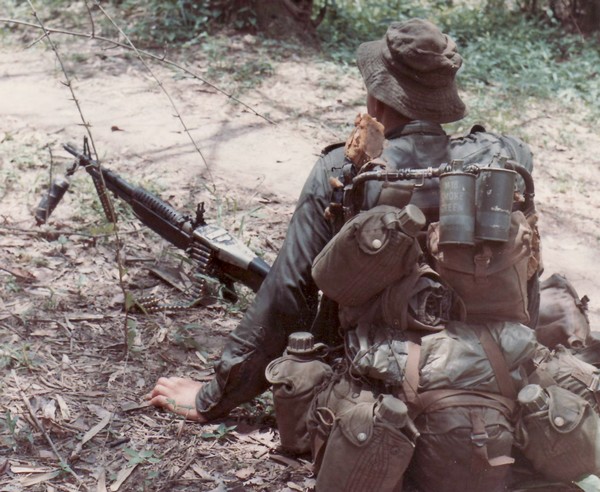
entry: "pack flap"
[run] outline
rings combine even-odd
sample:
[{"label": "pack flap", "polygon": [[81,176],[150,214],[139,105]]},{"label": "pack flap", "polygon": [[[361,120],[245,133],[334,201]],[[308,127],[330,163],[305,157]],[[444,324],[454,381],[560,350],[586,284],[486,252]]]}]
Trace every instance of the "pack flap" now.
[{"label": "pack flap", "polygon": [[368,444],[373,433],[374,419],[373,413],[374,409],[374,404],[370,403],[359,403],[349,411],[342,414],[337,422],[344,436],[353,444],[358,447]]},{"label": "pack flap", "polygon": [[545,389],[549,395],[549,421],[555,431],[564,434],[572,432],[580,424],[586,410],[590,406],[587,401],[575,394],[558,386],[551,386]]},{"label": "pack flap", "polygon": [[[531,254],[531,246],[532,232],[523,213],[519,211],[514,211],[511,216],[511,230],[509,242],[501,243],[486,242],[482,245],[471,247],[465,247],[461,245],[447,245],[440,247],[438,241],[432,241],[433,237],[439,237],[439,223],[431,224],[428,232],[430,251],[436,258],[443,268],[480,277],[489,276],[506,269]],[[434,243],[437,247],[433,248]]]}]

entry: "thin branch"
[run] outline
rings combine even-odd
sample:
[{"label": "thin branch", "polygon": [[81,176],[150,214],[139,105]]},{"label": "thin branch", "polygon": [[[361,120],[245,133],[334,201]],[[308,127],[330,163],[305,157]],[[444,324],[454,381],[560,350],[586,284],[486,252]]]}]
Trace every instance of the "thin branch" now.
[{"label": "thin branch", "polygon": [[90,8],[88,4],[87,0],[85,2],[85,6],[87,11],[91,27],[91,37],[93,38],[95,35],[95,25],[94,20],[91,9]]},{"label": "thin branch", "polygon": [[190,141],[201,158],[209,175],[211,182],[214,182],[214,178],[207,162],[201,150],[192,136],[181,114],[177,108],[175,103],[169,92],[167,91],[162,82],[154,73],[144,59],[142,55],[137,48],[132,42],[128,36],[106,11],[97,0],[94,0],[94,4],[125,39],[127,43],[135,53],[144,67],[157,84],[168,100],[175,113],[176,118],[178,119]]},{"label": "thin branch", "polygon": [[24,403],[31,417],[39,431],[41,432],[48,443],[59,462],[62,469],[67,472],[75,478],[77,482],[87,490],[89,489],[83,484],[82,480],[72,469],[60,454],[54,443],[37,417],[27,397],[20,386],[20,382],[15,371],[13,369],[12,374],[20,396]]},{"label": "thin branch", "polygon": [[72,83],[61,57],[55,45],[50,36],[50,32],[45,27],[38,15],[31,1],[32,0],[27,0],[32,12],[40,27],[44,32],[45,38],[46,38],[60,65],[65,78],[64,84],[68,87],[78,111],[91,143],[96,160],[98,160],[98,156],[93,137],[91,133],[89,122],[86,122],[79,102],[73,89]]},{"label": "thin branch", "polygon": [[[27,0],[30,7],[39,25],[46,35],[47,40],[59,63],[66,80],[64,84],[68,87],[79,113],[82,123],[86,130],[96,160],[101,167],[89,123],[85,120],[81,106],[75,92],[69,76],[56,46],[52,40],[50,34],[37,14],[31,0]],[[125,275],[125,269],[123,260],[121,254],[121,247],[122,243],[119,234],[119,230],[116,218],[116,214],[112,200],[107,193],[108,200],[105,200],[109,207],[109,214],[114,219],[114,227],[113,234],[116,244],[116,257],[119,279],[119,285],[125,299],[127,299],[127,292],[124,279]],[[123,334],[125,342],[125,352],[128,356],[128,330],[129,310],[126,302],[123,326]],[[104,180],[104,175],[100,172],[100,180],[104,189],[107,189]]]},{"label": "thin branch", "polygon": [[[275,122],[264,115],[256,111],[253,107],[249,105],[205,79],[191,70],[163,56],[158,56],[145,50],[137,49],[138,53],[142,54],[143,56],[165,64],[174,67],[206,85],[229,99],[242,106],[250,112],[271,124],[276,125]],[[105,42],[117,47],[132,51],[131,46],[105,37],[96,35],[93,33],[86,33],[46,27],[47,32],[55,34],[60,34],[89,39]],[[0,23],[6,23],[41,29],[41,26],[36,24],[9,18],[0,18]]]}]

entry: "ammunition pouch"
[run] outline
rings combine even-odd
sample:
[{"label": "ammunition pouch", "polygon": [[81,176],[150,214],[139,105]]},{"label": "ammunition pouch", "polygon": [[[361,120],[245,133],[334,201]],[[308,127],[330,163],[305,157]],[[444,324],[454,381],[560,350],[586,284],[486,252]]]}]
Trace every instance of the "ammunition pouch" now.
[{"label": "ammunition pouch", "polygon": [[415,423],[420,434],[410,468],[410,478],[420,492],[505,492],[509,474],[510,466],[514,461],[510,454],[513,443],[513,430],[511,419],[514,403],[508,399],[496,394],[455,390],[434,390],[428,392],[420,393],[413,408],[416,415]]},{"label": "ammunition pouch", "polygon": [[320,389],[313,400],[307,421],[307,425],[311,441],[311,449],[315,474],[319,472],[326,444],[336,418],[350,410],[360,403],[374,403],[377,398],[376,392],[370,387],[365,386],[362,382],[345,374],[337,373],[324,385]]},{"label": "ammunition pouch", "polygon": [[379,402],[371,403],[362,402],[341,413],[334,421],[331,433],[328,439],[316,483],[316,490],[326,492],[360,492],[371,490],[385,492],[402,490],[403,475],[411,460],[414,449],[413,441],[402,428],[389,421],[382,421],[375,417],[375,410]]},{"label": "ammunition pouch", "polygon": [[538,384],[545,388],[553,385],[557,385],[585,399],[596,412],[600,414],[600,370],[576,357],[565,347],[558,345],[555,351],[551,351],[541,346],[534,360],[535,370],[529,377],[529,383]]}]

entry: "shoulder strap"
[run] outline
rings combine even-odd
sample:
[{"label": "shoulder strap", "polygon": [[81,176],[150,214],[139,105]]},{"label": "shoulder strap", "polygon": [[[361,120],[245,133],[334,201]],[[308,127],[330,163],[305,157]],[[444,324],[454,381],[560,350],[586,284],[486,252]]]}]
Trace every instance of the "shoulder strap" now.
[{"label": "shoulder strap", "polygon": [[418,393],[419,375],[420,349],[420,345],[413,342],[407,341],[407,362],[402,387],[407,403],[416,404],[419,397]]},{"label": "shoulder strap", "polygon": [[497,383],[501,394],[506,397],[512,400],[516,400],[517,394],[515,385],[511,377],[509,369],[504,356],[498,345],[492,336],[487,325],[483,324],[477,326],[476,330],[481,344],[486,354],[496,378]]}]

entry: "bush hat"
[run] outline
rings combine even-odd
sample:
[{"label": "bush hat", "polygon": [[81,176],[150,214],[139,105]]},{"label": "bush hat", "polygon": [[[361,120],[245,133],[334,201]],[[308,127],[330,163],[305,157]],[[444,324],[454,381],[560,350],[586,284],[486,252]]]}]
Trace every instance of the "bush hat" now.
[{"label": "bush hat", "polygon": [[440,31],[438,27],[428,21],[420,19],[413,19],[405,22],[395,22],[390,25],[383,39],[361,44],[357,51],[357,64],[365,83],[369,94],[407,117],[441,123],[446,123],[459,120],[466,114],[466,108],[459,96],[454,77],[462,64],[462,59],[456,48],[454,41]]}]

